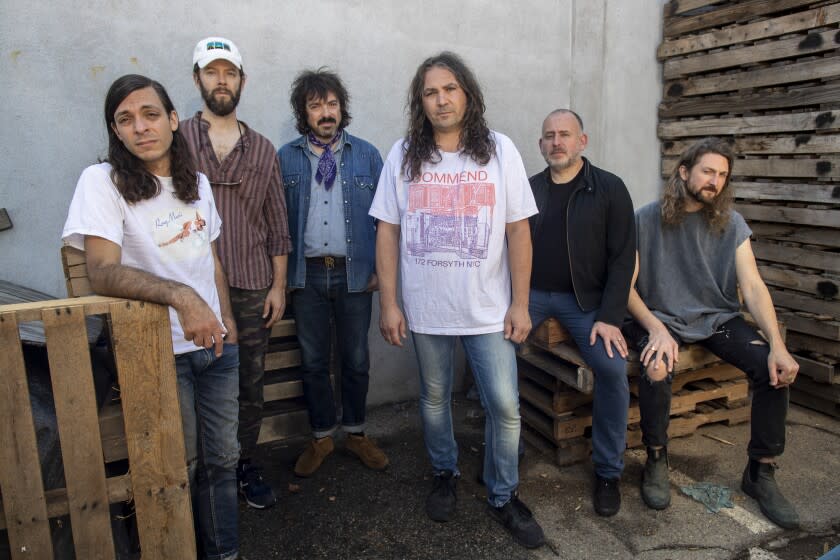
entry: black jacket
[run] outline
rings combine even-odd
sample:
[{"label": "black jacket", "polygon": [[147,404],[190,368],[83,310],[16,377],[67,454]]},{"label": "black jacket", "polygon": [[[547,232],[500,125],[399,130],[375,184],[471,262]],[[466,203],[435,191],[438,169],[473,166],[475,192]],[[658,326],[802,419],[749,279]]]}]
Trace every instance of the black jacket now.
[{"label": "black jacket", "polygon": [[[572,282],[578,305],[586,312],[598,309],[596,320],[616,326],[621,326],[625,314],[635,262],[636,240],[633,206],[628,190],[620,178],[591,164],[586,158],[582,158],[584,164],[582,181],[570,197],[567,218],[567,233]],[[529,218],[532,239],[536,240],[541,232],[550,186],[550,168],[531,177],[530,182],[539,213]]]}]

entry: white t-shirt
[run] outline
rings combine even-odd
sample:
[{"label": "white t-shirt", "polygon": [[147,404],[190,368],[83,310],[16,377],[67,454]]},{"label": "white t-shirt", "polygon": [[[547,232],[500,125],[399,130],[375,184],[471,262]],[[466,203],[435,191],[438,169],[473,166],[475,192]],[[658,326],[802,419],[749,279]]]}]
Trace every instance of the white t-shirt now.
[{"label": "white t-shirt", "polygon": [[[61,238],[68,244],[83,250],[85,236],[97,236],[121,245],[121,264],[149,272],[163,278],[189,285],[205,300],[221,321],[220,304],[215,282],[213,257],[210,244],[220,235],[221,219],[216,209],[209,182],[203,174],[199,174],[199,200],[189,205],[175,198],[172,177],[157,177],[162,186],[161,193],[154,198],[131,204],[125,201],[110,178],[111,165],[105,162],[87,167],[78,181]],[[184,339],[182,326],[174,309],[170,306],[169,311],[175,355],[201,349],[190,341]]]},{"label": "white t-shirt", "polygon": [[447,335],[472,335],[503,331],[504,317],[511,303],[511,289],[505,226],[538,213],[521,157],[511,139],[493,131],[496,148],[494,157],[485,165],[480,165],[464,154],[441,152],[441,162],[424,163],[417,181],[410,183],[402,172],[404,139],[395,143],[387,157],[369,214],[379,220],[400,226],[400,266],[403,304],[409,329],[417,333]]}]

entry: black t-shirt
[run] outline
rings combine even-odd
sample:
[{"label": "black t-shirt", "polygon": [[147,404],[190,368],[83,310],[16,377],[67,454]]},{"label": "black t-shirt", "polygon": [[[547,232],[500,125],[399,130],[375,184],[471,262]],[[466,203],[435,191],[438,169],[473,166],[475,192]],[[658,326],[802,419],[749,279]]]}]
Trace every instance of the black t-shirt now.
[{"label": "black t-shirt", "polygon": [[583,167],[580,172],[570,182],[563,184],[555,184],[549,176],[549,194],[538,238],[533,240],[533,262],[531,280],[531,287],[539,290],[557,292],[573,292],[567,237],[567,213],[571,195],[581,182]]}]

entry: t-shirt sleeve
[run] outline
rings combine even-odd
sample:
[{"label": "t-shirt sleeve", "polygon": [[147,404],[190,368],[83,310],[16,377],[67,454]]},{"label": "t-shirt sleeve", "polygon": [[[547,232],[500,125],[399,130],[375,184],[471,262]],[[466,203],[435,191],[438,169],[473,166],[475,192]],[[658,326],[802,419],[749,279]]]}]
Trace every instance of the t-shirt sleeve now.
[{"label": "t-shirt sleeve", "polygon": [[79,179],[70,206],[61,237],[67,244],[84,251],[84,236],[94,236],[103,238],[122,246],[124,230],[124,216],[121,196],[112,182],[107,168],[96,164],[85,169]]},{"label": "t-shirt sleeve", "polygon": [[740,213],[733,211],[732,214],[732,220],[735,227],[736,247],[740,247],[742,243],[752,235],[752,231]]},{"label": "t-shirt sleeve", "polygon": [[496,135],[497,153],[501,152],[499,156],[503,166],[503,176],[506,200],[506,213],[505,218],[506,224],[522,220],[538,213],[538,211],[528,177],[520,154],[511,140],[504,136]]},{"label": "t-shirt sleeve", "polygon": [[211,242],[215,241],[221,233],[222,221],[217,209],[211,187],[207,178],[203,173],[199,173],[199,195],[201,200],[206,200],[210,210],[209,215],[207,219]]},{"label": "t-shirt sleeve", "polygon": [[369,213],[373,217],[384,222],[392,224],[400,224],[401,218],[397,194],[397,188],[401,182],[402,142],[397,142],[392,148],[382,169]]}]

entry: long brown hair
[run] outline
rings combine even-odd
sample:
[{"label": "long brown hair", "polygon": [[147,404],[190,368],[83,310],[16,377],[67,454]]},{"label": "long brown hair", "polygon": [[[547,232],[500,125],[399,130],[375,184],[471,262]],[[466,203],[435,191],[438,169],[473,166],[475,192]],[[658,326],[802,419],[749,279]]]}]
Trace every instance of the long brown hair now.
[{"label": "long brown hair", "polygon": [[661,203],[661,215],[663,223],[667,225],[679,225],[686,215],[685,202],[692,197],[688,189],[687,181],[683,180],[680,174],[680,169],[684,166],[690,175],[692,169],[705,154],[717,154],[727,159],[729,167],[729,173],[720,192],[714,199],[713,204],[704,204],[701,212],[713,231],[722,232],[726,227],[730,217],[730,213],[734,200],[734,193],[729,186],[733,169],[734,157],[730,144],[722,139],[710,137],[697,141],[682,153],[678,162],[664,188]]},{"label": "long brown hair", "polygon": [[442,67],[452,72],[467,98],[467,105],[460,137],[460,149],[480,165],[487,165],[495,150],[495,144],[484,116],[485,106],[482,92],[475,76],[459,56],[451,52],[444,51],[437,55],[428,58],[419,66],[410,86],[408,97],[409,123],[404,146],[405,154],[402,171],[411,180],[418,178],[423,162],[440,162],[440,153],[435,143],[433,127],[426,116],[423,106],[422,96],[426,72],[433,67]]},{"label": "long brown hair", "polygon": [[[112,165],[111,178],[123,198],[130,204],[153,198],[161,192],[161,186],[157,178],[145,168],[142,161],[127,149],[114,131],[114,116],[119,105],[133,92],[148,87],[154,88],[168,116],[175,110],[173,104],[164,87],[158,82],[147,77],[131,73],[115,80],[109,89],[105,99],[104,114],[109,143],[107,162]],[[186,204],[198,200],[198,175],[186,141],[179,130],[174,130],[170,150],[170,162],[175,196]]]}]

